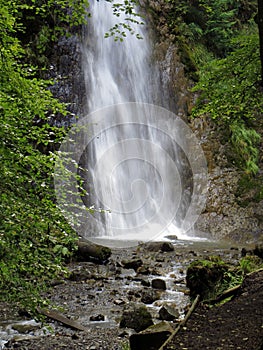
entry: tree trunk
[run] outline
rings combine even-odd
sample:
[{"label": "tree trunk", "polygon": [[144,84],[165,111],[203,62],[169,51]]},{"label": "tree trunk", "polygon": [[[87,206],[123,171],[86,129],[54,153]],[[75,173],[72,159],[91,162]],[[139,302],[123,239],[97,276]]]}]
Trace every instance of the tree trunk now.
[{"label": "tree trunk", "polygon": [[261,66],[261,84],[263,84],[263,0],[258,0],[258,12],[257,21],[259,32],[260,54]]}]

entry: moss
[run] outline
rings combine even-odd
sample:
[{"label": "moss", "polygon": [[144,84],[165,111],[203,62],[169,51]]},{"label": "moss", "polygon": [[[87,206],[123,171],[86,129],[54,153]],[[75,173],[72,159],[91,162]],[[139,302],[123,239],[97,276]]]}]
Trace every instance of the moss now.
[{"label": "moss", "polygon": [[263,177],[262,175],[250,176],[246,174],[244,174],[240,179],[238,182],[237,190],[235,194],[235,195],[238,199],[238,204],[243,207],[245,207],[250,204],[252,200],[257,203],[263,200]]},{"label": "moss", "polygon": [[191,263],[187,270],[187,275],[186,277],[187,285],[190,290],[190,296],[195,297],[199,294],[202,300],[214,299],[217,294],[222,290],[221,286],[223,283],[225,274],[228,270],[228,265],[219,258],[221,257],[213,256],[205,260],[198,260]]},{"label": "moss", "polygon": [[185,66],[185,71],[186,73],[192,80],[197,81],[198,81],[199,77],[197,71],[198,73],[197,65],[196,67],[195,61],[191,52],[190,46],[182,39],[179,38],[179,52],[181,60],[181,61]]}]

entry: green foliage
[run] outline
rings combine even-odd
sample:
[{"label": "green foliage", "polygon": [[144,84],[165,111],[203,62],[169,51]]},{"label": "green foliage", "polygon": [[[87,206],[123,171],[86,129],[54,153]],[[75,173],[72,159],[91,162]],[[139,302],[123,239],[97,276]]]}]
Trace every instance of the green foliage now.
[{"label": "green foliage", "polygon": [[239,261],[239,268],[243,276],[244,275],[250,273],[257,270],[261,268],[263,268],[263,260],[258,257],[253,255],[251,256],[247,256],[243,258]]},{"label": "green foliage", "polygon": [[142,15],[136,12],[134,8],[138,6],[138,2],[135,0],[125,0],[121,3],[117,3],[112,0],[105,0],[112,3],[112,7],[113,13],[117,18],[122,17],[122,21],[118,23],[111,27],[107,33],[105,33],[105,38],[113,37],[115,41],[123,41],[127,34],[128,33],[137,37],[137,39],[142,39],[142,36],[136,32],[133,26],[135,24],[144,25],[144,22],[142,20]]},{"label": "green foliage", "polygon": [[233,40],[234,51],[229,54],[225,59],[220,59],[214,60],[206,66],[201,69],[200,80],[192,91],[201,91],[201,95],[193,111],[193,116],[204,114],[208,114],[218,123],[227,127],[230,134],[230,140],[234,148],[237,153],[236,164],[244,169],[249,173],[255,174],[258,170],[257,162],[258,158],[258,145],[260,137],[253,127],[253,122],[260,117],[263,111],[263,104],[262,93],[259,86],[260,76],[260,66],[258,40],[257,34],[253,34],[247,33],[247,35],[243,34]]},{"label": "green foliage", "polygon": [[201,44],[205,46],[216,55],[223,57],[231,50],[231,39],[237,34],[240,29],[241,22],[244,21],[244,11],[246,14],[246,22],[256,14],[256,0],[248,4],[244,1],[220,0],[213,1],[209,0],[192,1],[166,0],[170,6],[169,13],[166,14],[167,19],[170,30],[172,33],[180,37],[181,36],[189,43],[195,44],[197,40]]},{"label": "green foliage", "polygon": [[7,1],[5,3],[8,9],[14,9],[13,13],[15,17],[16,23],[15,31],[24,47],[27,54],[26,58],[38,65],[41,65],[41,68],[48,63],[47,56],[52,46],[60,36],[69,36],[69,29],[76,28],[85,23],[90,14],[86,13],[89,6],[88,0],[82,0],[78,1],[74,0],[46,0],[30,0],[25,4],[23,0]]},{"label": "green foliage", "polygon": [[126,342],[122,344],[121,347],[122,350],[130,350],[130,347],[129,342]]},{"label": "green foliage", "polygon": [[13,2],[1,3],[0,39],[1,43],[0,56],[1,84],[0,99],[1,127],[0,132],[1,161],[0,166],[1,177],[0,190],[1,194],[0,211],[0,300],[15,301],[31,309],[35,308],[39,302],[39,294],[52,278],[58,277],[66,273],[63,262],[74,250],[77,237],[55,206],[52,173],[56,158],[55,147],[63,138],[65,130],[52,126],[50,119],[57,113],[66,114],[66,108],[54,98],[47,88],[52,82],[37,79],[33,67],[23,64],[24,52],[20,42],[16,36],[16,28],[20,27],[17,17],[21,10],[21,6]]}]

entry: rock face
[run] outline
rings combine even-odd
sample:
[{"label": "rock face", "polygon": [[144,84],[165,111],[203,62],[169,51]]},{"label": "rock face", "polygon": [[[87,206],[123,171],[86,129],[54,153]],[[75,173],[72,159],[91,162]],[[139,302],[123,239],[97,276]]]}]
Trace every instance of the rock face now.
[{"label": "rock face", "polygon": [[81,66],[82,64],[81,43],[82,27],[75,27],[70,30],[70,37],[63,37],[59,38],[58,42],[54,45],[49,57],[49,70],[45,74],[46,77],[53,80],[54,82],[50,89],[54,96],[62,102],[67,104],[67,108],[71,114],[67,116],[56,115],[56,119],[52,121],[57,125],[69,126],[74,122],[76,117],[83,114],[86,101],[85,87],[83,71]]},{"label": "rock face", "polygon": [[[154,47],[153,58],[160,68],[160,73],[156,82],[161,83],[155,88],[164,90],[163,99],[157,103],[170,110],[187,122],[199,140],[206,156],[209,175],[208,184],[209,186],[205,208],[195,226],[198,231],[210,234],[212,238],[219,239],[227,238],[232,241],[250,242],[263,241],[263,218],[262,179],[263,160],[261,156],[259,180],[258,190],[254,190],[256,186],[240,191],[240,182],[244,174],[234,166],[235,156],[231,150],[227,134],[205,116],[189,121],[189,115],[197,97],[189,91],[193,83],[195,70],[186,47],[180,47],[174,35],[169,33],[166,17],[170,10],[169,3],[163,0],[158,1],[148,0],[147,5],[150,9],[147,13],[148,19],[151,24],[154,41]],[[86,101],[85,85],[81,65],[81,42],[80,38],[81,28],[76,28],[69,38],[60,38],[49,58],[50,66],[48,77],[55,80],[55,84],[50,88],[56,97],[68,104],[68,108],[72,115],[66,118],[58,116],[54,122],[69,125],[74,119],[76,114],[82,114]],[[263,134],[263,122],[259,122],[258,132]],[[157,250],[170,251],[168,246],[163,246]],[[156,249],[153,243],[149,243],[150,249]],[[259,148],[263,150],[263,141]]]},{"label": "rock face", "polygon": [[[252,186],[245,186],[241,192],[241,183],[245,173],[235,166],[236,157],[229,141],[229,135],[211,120],[205,116],[189,120],[189,116],[197,96],[190,92],[191,87],[195,78],[195,68],[189,50],[185,44],[180,43],[170,31],[167,22],[171,5],[163,0],[157,1],[150,0],[147,3],[151,10],[150,20],[152,24],[154,33],[158,33],[155,45],[155,60],[161,69],[160,79],[165,95],[162,105],[182,118],[191,128],[200,141],[207,160],[208,174],[208,190],[207,199],[201,199],[206,205],[196,225],[196,230],[215,239],[227,239],[233,242],[237,239],[241,242],[251,242],[263,241],[263,207],[262,182],[263,158],[259,159],[260,170],[255,179],[259,183]],[[257,131],[263,136],[263,121],[258,120]],[[262,155],[263,145],[263,140],[259,146]]]},{"label": "rock face", "polygon": [[137,305],[135,304],[128,307],[128,308],[124,310],[120,323],[120,327],[123,328],[131,328],[135,330],[137,332],[139,332],[147,328],[153,324],[152,316],[151,315],[148,311],[145,305]]}]

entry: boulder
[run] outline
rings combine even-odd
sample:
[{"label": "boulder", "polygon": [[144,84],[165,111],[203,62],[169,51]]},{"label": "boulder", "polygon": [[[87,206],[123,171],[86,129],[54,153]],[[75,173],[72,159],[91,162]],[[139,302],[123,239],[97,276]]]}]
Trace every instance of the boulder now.
[{"label": "boulder", "polygon": [[145,304],[151,304],[155,301],[159,299],[160,296],[158,292],[154,290],[150,289],[146,289],[142,291],[141,296],[141,302]]},{"label": "boulder", "polygon": [[162,320],[168,321],[172,321],[179,318],[179,312],[173,307],[169,305],[163,305],[159,311],[159,318]]},{"label": "boulder", "polygon": [[134,334],[131,335],[129,340],[130,342],[130,349],[133,350],[158,350],[171,334],[173,331],[172,327],[166,322],[162,322],[148,328],[140,333]]},{"label": "boulder", "polygon": [[190,296],[195,297],[200,294],[200,300],[205,300],[214,299],[217,293],[217,289],[220,285],[220,283],[223,279],[225,273],[228,269],[227,264],[220,260],[213,261],[209,260],[197,260],[190,264],[187,270],[186,279],[186,284],[190,291]]},{"label": "boulder", "polygon": [[147,309],[145,305],[141,305],[133,304],[134,305],[129,305],[123,312],[120,323],[120,328],[131,328],[135,330],[137,332],[139,332],[147,328],[153,324],[152,316],[151,315]]},{"label": "boulder", "polygon": [[152,288],[162,290],[166,290],[166,285],[165,281],[159,278],[155,278],[157,279],[153,279],[152,282]]},{"label": "boulder", "polygon": [[78,249],[76,253],[76,256],[77,260],[84,261],[91,261],[99,263],[103,263],[107,262],[112,253],[110,248],[96,244],[82,238],[78,241]]},{"label": "boulder", "polygon": [[169,252],[174,251],[174,247],[171,242],[147,242],[142,245],[142,248],[148,251],[153,252],[159,252],[157,251],[165,252]]},{"label": "boulder", "polygon": [[133,258],[131,259],[127,259],[127,260],[125,259],[121,261],[122,265],[125,269],[134,269],[136,272],[140,266],[141,267],[143,263],[141,259],[139,258]]}]

